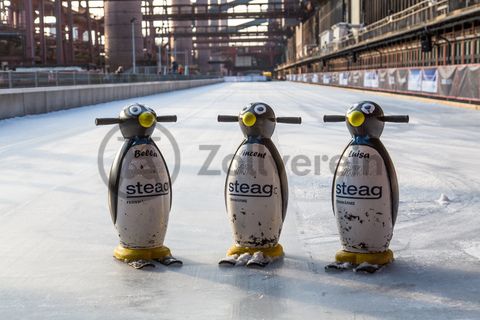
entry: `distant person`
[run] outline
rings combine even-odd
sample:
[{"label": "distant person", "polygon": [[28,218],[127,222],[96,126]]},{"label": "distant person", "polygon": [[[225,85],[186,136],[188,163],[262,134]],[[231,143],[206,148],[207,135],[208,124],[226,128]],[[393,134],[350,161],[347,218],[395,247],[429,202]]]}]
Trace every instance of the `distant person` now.
[{"label": "distant person", "polygon": [[173,74],[177,74],[178,72],[178,63],[175,61],[173,61],[172,64],[172,72]]},{"label": "distant person", "polygon": [[184,73],[184,69],[183,65],[179,65],[178,69],[178,73],[181,75],[185,74]]},{"label": "distant person", "polygon": [[115,72],[115,74],[122,74],[124,71],[123,66],[119,66]]}]

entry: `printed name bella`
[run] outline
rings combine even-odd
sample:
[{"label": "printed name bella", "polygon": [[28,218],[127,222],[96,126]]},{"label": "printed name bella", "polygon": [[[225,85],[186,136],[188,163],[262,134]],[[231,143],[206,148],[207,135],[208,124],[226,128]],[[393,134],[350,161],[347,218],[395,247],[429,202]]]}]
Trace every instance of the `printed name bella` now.
[{"label": "printed name bella", "polygon": [[144,157],[158,157],[157,153],[155,151],[151,150],[139,151],[141,150],[135,150],[134,156],[135,158]]}]

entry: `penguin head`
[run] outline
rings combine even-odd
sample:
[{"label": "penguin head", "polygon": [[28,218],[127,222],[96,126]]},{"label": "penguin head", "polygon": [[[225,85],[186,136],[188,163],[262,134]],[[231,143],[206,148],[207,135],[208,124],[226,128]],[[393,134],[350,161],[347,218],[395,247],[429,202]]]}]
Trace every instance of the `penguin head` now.
[{"label": "penguin head", "polygon": [[124,108],[121,112],[119,117],[121,121],[119,125],[121,131],[124,138],[129,139],[135,137],[149,137],[153,132],[155,128],[157,115],[154,110],[150,108],[140,104],[134,104]]},{"label": "penguin head", "polygon": [[346,121],[348,129],[352,136],[367,136],[371,138],[379,138],[383,131],[384,126],[384,122],[381,120],[384,114],[380,106],[373,102],[369,101],[363,101],[353,105],[347,110],[346,117]]},{"label": "penguin head", "polygon": [[266,138],[270,138],[273,134],[276,124],[274,111],[271,107],[264,103],[256,102],[244,107],[240,113],[239,118],[239,123],[242,131],[246,137],[251,136],[261,137]]}]

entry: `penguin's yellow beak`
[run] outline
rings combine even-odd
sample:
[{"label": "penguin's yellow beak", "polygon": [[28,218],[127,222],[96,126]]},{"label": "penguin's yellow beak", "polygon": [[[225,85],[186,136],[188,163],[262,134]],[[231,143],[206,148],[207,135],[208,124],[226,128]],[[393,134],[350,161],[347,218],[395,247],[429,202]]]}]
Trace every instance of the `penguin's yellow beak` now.
[{"label": "penguin's yellow beak", "polygon": [[256,122],[256,117],[253,113],[249,112],[248,112],[243,115],[242,120],[243,124],[248,127],[252,127]]},{"label": "penguin's yellow beak", "polygon": [[362,112],[358,111],[354,111],[347,115],[348,122],[354,127],[358,127],[360,126],[364,123],[365,119],[365,115]]},{"label": "penguin's yellow beak", "polygon": [[145,128],[147,128],[151,127],[154,123],[156,119],[154,115],[150,112],[144,112],[138,117],[138,121],[141,126]]}]

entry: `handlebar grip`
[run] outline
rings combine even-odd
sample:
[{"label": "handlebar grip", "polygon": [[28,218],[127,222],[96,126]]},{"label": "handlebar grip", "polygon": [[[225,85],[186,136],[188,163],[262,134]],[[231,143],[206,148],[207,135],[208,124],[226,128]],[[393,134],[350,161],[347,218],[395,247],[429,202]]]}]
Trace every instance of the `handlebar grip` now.
[{"label": "handlebar grip", "polygon": [[381,119],[382,121],[387,122],[404,123],[408,123],[409,121],[409,116],[407,115],[394,115],[390,116],[383,116]]},{"label": "handlebar grip", "polygon": [[337,115],[324,115],[323,120],[325,122],[342,122],[346,121],[346,117],[345,116]]},{"label": "handlebar grip", "polygon": [[277,117],[276,120],[277,123],[281,123],[296,124],[301,124],[302,122],[302,121],[301,117]]},{"label": "handlebar grip", "polygon": [[157,116],[156,121],[159,122],[177,122],[177,116],[175,115],[166,115],[164,116]]},{"label": "handlebar grip", "polygon": [[97,126],[102,125],[107,125],[118,124],[122,121],[118,118],[96,118],[95,121],[95,123]]},{"label": "handlebar grip", "polygon": [[239,118],[238,116],[224,115],[218,115],[217,121],[220,122],[238,122]]}]

